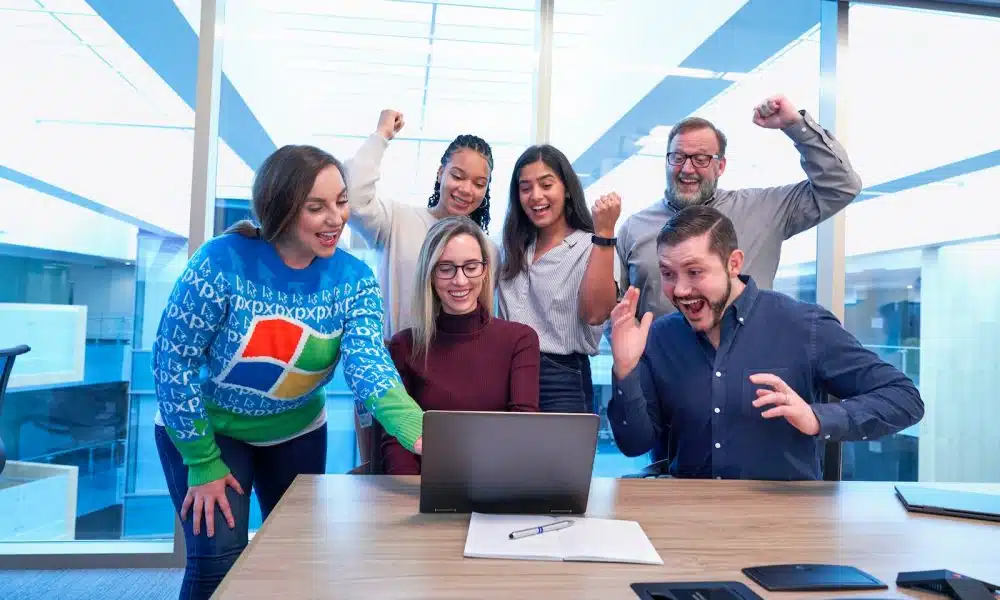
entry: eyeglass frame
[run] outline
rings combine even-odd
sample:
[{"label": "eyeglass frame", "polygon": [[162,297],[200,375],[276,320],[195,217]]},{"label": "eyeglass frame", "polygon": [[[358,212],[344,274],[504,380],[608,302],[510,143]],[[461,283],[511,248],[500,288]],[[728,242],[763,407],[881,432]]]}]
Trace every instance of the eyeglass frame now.
[{"label": "eyeglass frame", "polygon": [[[465,262],[460,265],[447,261],[439,262],[435,264],[432,270],[433,277],[443,280],[451,280],[455,278],[460,269],[467,279],[471,280],[480,278],[484,275],[488,264],[486,260],[474,260]],[[438,269],[443,265],[448,265],[455,268],[454,273],[450,276],[442,276]],[[481,265],[482,271],[476,275],[469,275],[466,268],[475,265]]]},{"label": "eyeglass frame", "polygon": [[[709,155],[701,153],[689,155],[685,153],[673,151],[666,154],[667,163],[676,167],[682,167],[690,159],[693,166],[697,168],[706,168],[711,165],[712,159],[721,160],[722,156],[718,153]],[[683,157],[681,161],[676,163],[671,160],[671,155],[679,155]],[[698,164],[695,159],[698,158],[703,157],[708,158],[703,165]]]}]

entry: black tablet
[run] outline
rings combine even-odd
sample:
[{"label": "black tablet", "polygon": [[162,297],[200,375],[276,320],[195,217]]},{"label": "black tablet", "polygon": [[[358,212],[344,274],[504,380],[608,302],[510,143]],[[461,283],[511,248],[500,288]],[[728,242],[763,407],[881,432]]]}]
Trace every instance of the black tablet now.
[{"label": "black tablet", "polygon": [[744,583],[732,581],[709,581],[707,582],[676,582],[634,583],[630,586],[641,600],[764,600]]},{"label": "black tablet", "polygon": [[871,575],[854,567],[842,565],[812,564],[781,564],[743,568],[742,572],[753,581],[768,591],[823,591],[856,590],[887,589],[887,585]]}]

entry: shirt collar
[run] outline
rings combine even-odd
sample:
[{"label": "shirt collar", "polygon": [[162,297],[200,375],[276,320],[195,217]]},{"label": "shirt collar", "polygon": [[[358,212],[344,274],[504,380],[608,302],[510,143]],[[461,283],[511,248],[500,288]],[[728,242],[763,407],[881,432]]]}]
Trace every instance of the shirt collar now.
[{"label": "shirt collar", "polygon": [[759,295],[759,290],[753,279],[749,275],[739,274],[740,281],[744,283],[745,287],[743,291],[731,305],[735,313],[738,320],[742,323],[750,313]]}]

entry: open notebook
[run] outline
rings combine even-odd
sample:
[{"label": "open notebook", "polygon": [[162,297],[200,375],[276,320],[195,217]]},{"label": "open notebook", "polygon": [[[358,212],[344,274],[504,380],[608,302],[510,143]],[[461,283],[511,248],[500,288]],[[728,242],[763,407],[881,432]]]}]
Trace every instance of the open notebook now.
[{"label": "open notebook", "polygon": [[[617,562],[647,564],[664,564],[638,522],[630,521],[565,516],[501,515],[472,513],[464,553],[464,557],[479,558],[566,561]],[[574,521],[573,525],[563,529],[511,540],[511,532],[565,520]]]}]

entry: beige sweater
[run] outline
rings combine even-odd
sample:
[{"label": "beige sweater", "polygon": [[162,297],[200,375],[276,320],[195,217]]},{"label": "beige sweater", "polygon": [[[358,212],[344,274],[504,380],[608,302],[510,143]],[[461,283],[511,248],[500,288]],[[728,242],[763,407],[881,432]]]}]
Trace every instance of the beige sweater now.
[{"label": "beige sweater", "polygon": [[[375,249],[379,257],[377,275],[385,303],[384,335],[387,340],[397,332],[412,326],[410,308],[414,291],[414,279],[420,250],[429,229],[437,220],[425,205],[415,205],[396,202],[376,197],[376,185],[380,177],[381,163],[389,142],[377,133],[373,133],[365,141],[354,157],[347,162],[349,206],[351,210],[349,225],[362,236],[370,248]],[[491,240],[492,265],[497,265],[498,251]],[[498,269],[492,268],[494,275]]]}]

